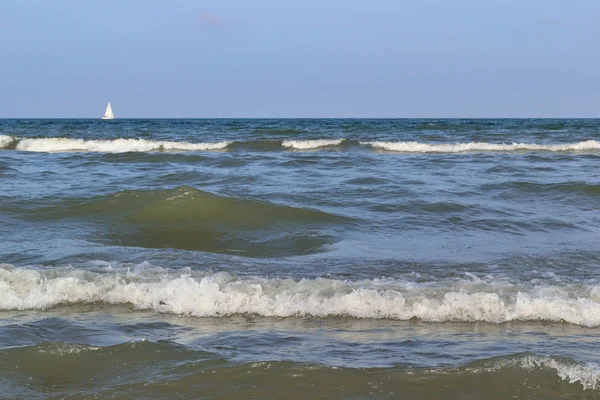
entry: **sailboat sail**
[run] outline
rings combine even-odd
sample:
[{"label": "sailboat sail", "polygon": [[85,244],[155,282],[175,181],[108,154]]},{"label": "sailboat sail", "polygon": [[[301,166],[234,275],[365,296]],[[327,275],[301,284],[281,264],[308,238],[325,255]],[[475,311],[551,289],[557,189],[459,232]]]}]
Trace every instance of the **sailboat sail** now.
[{"label": "sailboat sail", "polygon": [[103,115],[102,119],[114,119],[114,115],[112,111],[112,108],[110,102],[109,102],[106,109],[104,116]]}]

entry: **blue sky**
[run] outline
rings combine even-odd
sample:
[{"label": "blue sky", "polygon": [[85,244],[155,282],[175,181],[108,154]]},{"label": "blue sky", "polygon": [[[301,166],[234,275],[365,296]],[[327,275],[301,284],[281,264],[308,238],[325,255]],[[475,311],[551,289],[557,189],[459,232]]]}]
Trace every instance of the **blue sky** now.
[{"label": "blue sky", "polygon": [[596,0],[279,0],[113,0],[93,1],[71,0],[0,0],[0,117],[100,117],[109,99],[118,117],[600,117],[600,1]]}]

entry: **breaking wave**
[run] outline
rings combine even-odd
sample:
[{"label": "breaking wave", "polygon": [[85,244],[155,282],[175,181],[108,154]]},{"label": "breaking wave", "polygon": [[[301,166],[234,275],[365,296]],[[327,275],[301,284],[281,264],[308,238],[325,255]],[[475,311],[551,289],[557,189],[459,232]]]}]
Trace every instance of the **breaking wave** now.
[{"label": "breaking wave", "polygon": [[12,136],[6,135],[0,135],[0,149],[3,148],[7,147],[8,145],[14,141],[14,139]]},{"label": "breaking wave", "polygon": [[572,384],[579,383],[586,390],[596,390],[600,389],[600,365],[593,363],[579,363],[569,359],[562,359],[554,357],[535,355],[537,354],[522,354],[510,357],[502,357],[492,360],[479,361],[472,364],[470,368],[465,368],[468,372],[490,371],[498,371],[504,369],[522,369],[527,371],[546,370],[554,370],[561,380],[566,381]]},{"label": "breaking wave", "polygon": [[429,144],[412,141],[398,142],[385,142],[381,141],[359,142],[363,145],[368,145],[374,148],[397,152],[416,153],[448,153],[471,152],[502,152],[525,151],[545,151],[554,152],[577,151],[593,151],[600,150],[600,142],[593,140],[590,140],[581,142],[564,144],[540,144],[520,143],[504,144],[477,142],[465,143],[443,144]]},{"label": "breaking wave", "polygon": [[17,141],[16,146],[16,150],[34,152],[100,152],[111,153],[134,152],[165,151],[191,151],[214,150],[224,149],[232,143],[230,141],[226,141],[211,143],[197,143],[166,141],[156,141],[141,139],[88,140],[65,138],[31,138],[15,139],[9,136],[10,141],[2,136],[0,139],[0,147],[4,148],[13,141]]},{"label": "breaking wave", "polygon": [[479,142],[461,143],[424,143],[413,141],[392,142],[388,141],[360,141],[344,139],[276,140],[261,139],[246,141],[226,141],[199,143],[168,141],[158,141],[143,139],[88,140],[75,138],[19,138],[7,135],[0,135],[0,149],[15,149],[20,151],[39,152],[99,152],[112,153],[135,152],[168,151],[201,151],[229,149],[238,150],[271,151],[286,149],[307,150],[339,146],[346,143],[345,150],[358,146],[368,146],[372,148],[393,152],[416,153],[450,153],[473,152],[535,152],[569,152],[573,151],[582,152],[595,152],[600,150],[600,142],[595,140],[561,144],[511,143],[513,144]]},{"label": "breaking wave", "polygon": [[330,147],[339,145],[346,139],[326,140],[322,139],[320,140],[287,140],[282,142],[282,146],[284,147],[302,150],[314,149],[319,148],[326,147]]},{"label": "breaking wave", "polygon": [[0,265],[0,310],[47,309],[61,304],[86,303],[131,304],[134,308],[199,317],[213,317],[243,314],[273,317],[309,316],[322,318],[341,316],[359,318],[409,320],[415,318],[429,322],[479,322],[502,323],[510,321],[547,321],[562,322],[589,327],[600,327],[600,284],[572,284],[529,282],[511,283],[501,278],[480,279],[470,273],[462,278],[446,278],[435,281],[423,282],[412,279],[378,279],[354,281],[323,278],[297,279],[253,276],[243,277],[224,272],[195,271],[190,269],[166,269],[144,263],[132,268],[118,267],[105,267],[88,270],[67,267],[47,269],[23,268],[6,265]]}]

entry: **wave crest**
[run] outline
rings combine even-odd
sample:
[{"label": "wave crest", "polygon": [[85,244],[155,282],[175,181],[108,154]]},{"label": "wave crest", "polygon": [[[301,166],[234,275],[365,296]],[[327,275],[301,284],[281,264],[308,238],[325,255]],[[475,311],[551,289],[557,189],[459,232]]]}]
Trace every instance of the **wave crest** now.
[{"label": "wave crest", "polygon": [[458,279],[424,283],[398,279],[378,279],[358,281],[346,281],[322,278],[297,280],[280,278],[240,277],[224,272],[210,273],[197,271],[164,269],[143,264],[131,270],[121,268],[95,272],[69,268],[42,270],[4,265],[0,270],[0,310],[46,309],[60,304],[102,302],[109,304],[132,304],[135,308],[200,317],[209,317],[244,314],[274,317],[308,316],[319,317],[343,316],[360,318],[409,320],[415,318],[430,322],[457,321],[461,322],[556,321],[591,327],[600,327],[600,286],[567,285],[511,284],[501,281]]},{"label": "wave crest", "polygon": [[600,142],[595,140],[561,144],[505,143],[472,142],[468,143],[424,143],[413,141],[392,142],[388,141],[358,141],[345,139],[277,140],[223,141],[218,142],[196,143],[139,139],[87,140],[79,138],[17,138],[7,135],[0,135],[0,149],[13,149],[34,152],[100,152],[111,153],[134,152],[167,151],[196,151],[219,150],[227,148],[235,149],[266,151],[276,151],[282,148],[301,150],[307,150],[339,146],[345,143],[349,144],[344,148],[352,148],[359,145],[392,152],[417,153],[451,153],[474,152],[516,152],[520,151],[571,152],[595,152],[600,150]]},{"label": "wave crest", "polygon": [[165,141],[156,141],[141,139],[90,140],[65,138],[35,138],[33,139],[23,139],[19,140],[16,146],[16,150],[35,152],[66,152],[77,151],[114,153],[129,152],[170,151],[191,151],[214,150],[224,149],[233,142],[226,141],[211,143],[196,143]]},{"label": "wave crest", "polygon": [[538,144],[520,143],[504,144],[477,142],[465,143],[443,144],[427,144],[414,141],[398,142],[386,142],[380,141],[360,142],[361,145],[368,145],[374,148],[397,152],[416,153],[448,153],[471,152],[502,152],[525,151],[548,151],[552,152],[600,150],[600,142],[593,140],[590,140],[581,142],[565,144]]},{"label": "wave crest", "polygon": [[1,149],[6,147],[15,140],[12,136],[6,135],[0,135],[0,149]]},{"label": "wave crest", "polygon": [[338,139],[332,140],[320,139],[318,140],[286,140],[282,142],[282,146],[287,148],[291,148],[301,150],[306,150],[319,148],[326,147],[331,147],[340,145],[345,139]]},{"label": "wave crest", "polygon": [[561,380],[569,382],[570,384],[579,383],[586,390],[596,390],[600,389],[600,365],[593,363],[582,364],[569,359],[561,359],[554,357],[535,355],[537,354],[524,354],[519,356],[505,357],[492,361],[488,360],[481,362],[475,362],[480,366],[465,368],[471,372],[478,372],[482,369],[488,371],[497,371],[503,369],[523,369],[529,371],[544,369],[554,370]]}]

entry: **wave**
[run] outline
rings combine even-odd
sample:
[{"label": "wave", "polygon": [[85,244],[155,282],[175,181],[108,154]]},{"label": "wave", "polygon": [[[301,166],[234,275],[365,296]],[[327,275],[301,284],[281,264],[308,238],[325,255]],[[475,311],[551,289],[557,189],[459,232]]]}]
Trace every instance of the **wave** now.
[{"label": "wave", "polygon": [[600,150],[600,142],[593,140],[582,141],[582,142],[563,144],[537,144],[521,143],[503,144],[479,142],[446,144],[429,144],[412,141],[402,142],[386,142],[380,141],[360,142],[361,145],[368,145],[374,148],[397,152],[414,153],[449,153],[472,152],[503,152],[526,151],[544,151],[555,152],[578,151],[593,151]]},{"label": "wave", "polygon": [[102,226],[106,226],[108,231],[104,236],[93,238],[114,245],[153,248],[173,248],[260,257],[299,255],[324,251],[325,245],[336,243],[336,227],[353,222],[352,219],[316,210],[292,207],[254,200],[216,195],[187,186],[183,186],[172,189],[151,191],[125,191],[89,199],[67,199],[54,206],[38,208],[34,213],[25,206],[26,218],[57,220],[68,218],[94,219]]},{"label": "wave", "polygon": [[512,283],[500,278],[483,280],[467,273],[465,278],[447,278],[436,281],[423,282],[412,279],[377,279],[354,281],[324,278],[302,279],[263,277],[243,277],[224,272],[209,272],[186,269],[165,269],[144,263],[131,269],[120,267],[91,270],[68,268],[35,269],[1,265],[0,270],[0,310],[48,309],[62,304],[86,303],[129,304],[138,309],[200,317],[215,317],[242,314],[269,317],[346,317],[376,319],[410,320],[415,318],[428,322],[478,322],[501,323],[512,321],[555,321],[589,327],[600,327],[600,285],[529,282]]},{"label": "wave", "polygon": [[360,145],[393,152],[416,153],[450,153],[473,152],[506,152],[529,151],[564,152],[576,151],[581,152],[600,151],[600,142],[593,140],[562,144],[546,144],[514,143],[510,144],[478,142],[462,143],[440,143],[434,144],[411,141],[396,142],[378,141],[358,141],[341,138],[337,139],[285,140],[268,140],[262,139],[246,141],[227,141],[200,143],[179,142],[171,141],[157,141],[142,139],[89,140],[74,138],[18,138],[7,135],[0,135],[0,149],[15,149],[20,151],[39,152],[97,152],[112,153],[166,151],[201,151],[229,149],[234,149],[262,151],[276,151],[282,149],[289,149],[306,150],[339,146],[344,143],[349,144],[348,148]]},{"label": "wave", "polygon": [[259,140],[245,141],[236,141],[231,145],[231,149],[236,150],[252,151],[265,152],[277,151],[281,150],[281,141],[276,139],[257,139]]},{"label": "wave", "polygon": [[319,148],[326,147],[330,147],[339,145],[346,139],[341,139],[329,140],[322,139],[318,140],[287,140],[282,142],[282,146],[284,147],[302,150],[314,149]]},{"label": "wave", "polygon": [[208,143],[197,143],[166,141],[155,141],[142,139],[89,140],[65,138],[26,138],[18,139],[8,136],[10,141],[2,136],[0,139],[0,148],[4,148],[14,141],[17,141],[15,149],[20,151],[39,152],[98,152],[111,153],[134,152],[165,151],[192,151],[215,150],[225,149],[233,142],[227,141]]},{"label": "wave", "polygon": [[6,135],[0,135],[0,149],[7,147],[10,144],[14,141],[14,138],[12,136]]},{"label": "wave", "polygon": [[593,363],[580,363],[568,358],[550,357],[527,353],[481,360],[458,367],[376,368],[361,369],[291,361],[263,361],[240,363],[232,362],[209,353],[167,341],[155,342],[143,339],[109,346],[97,346],[60,342],[42,342],[36,345],[4,349],[0,354],[0,381],[10,398],[36,397],[37,389],[46,393],[47,382],[52,382],[52,393],[61,397],[68,396],[74,392],[100,398],[118,397],[124,393],[136,393],[137,397],[160,398],[197,398],[199,387],[217,397],[230,398],[321,398],[324,392],[334,398],[369,398],[373,397],[396,398],[399,392],[412,398],[474,399],[489,398],[492,393],[501,398],[547,399],[552,398],[596,398],[600,387],[600,367]]},{"label": "wave", "polygon": [[585,390],[596,390],[600,389],[600,365],[593,363],[578,363],[572,360],[547,356],[543,356],[532,354],[524,354],[510,357],[502,357],[492,360],[481,361],[474,363],[471,367],[465,369],[477,372],[478,370],[497,371],[504,369],[522,369],[527,371],[531,371],[547,369],[555,371],[561,380],[571,383],[580,383]]}]

